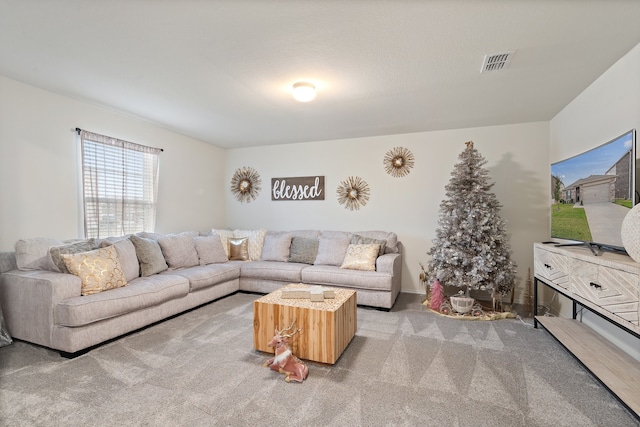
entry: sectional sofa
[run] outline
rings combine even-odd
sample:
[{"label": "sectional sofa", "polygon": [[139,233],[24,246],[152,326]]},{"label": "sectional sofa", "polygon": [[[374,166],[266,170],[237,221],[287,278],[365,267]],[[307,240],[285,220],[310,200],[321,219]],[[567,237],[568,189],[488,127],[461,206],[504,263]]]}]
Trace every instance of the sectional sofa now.
[{"label": "sectional sofa", "polygon": [[358,304],[385,309],[391,309],[400,290],[401,276],[401,244],[393,232],[374,231],[354,232],[309,230],[293,231],[239,230],[213,230],[205,235],[195,232],[163,235],[148,233],[113,238],[66,242],[45,238],[22,239],[16,243],[15,252],[0,253],[0,303],[7,327],[12,337],[58,350],[64,355],[72,355],[109,340],[238,291],[269,293],[288,283],[303,283],[356,289]]}]

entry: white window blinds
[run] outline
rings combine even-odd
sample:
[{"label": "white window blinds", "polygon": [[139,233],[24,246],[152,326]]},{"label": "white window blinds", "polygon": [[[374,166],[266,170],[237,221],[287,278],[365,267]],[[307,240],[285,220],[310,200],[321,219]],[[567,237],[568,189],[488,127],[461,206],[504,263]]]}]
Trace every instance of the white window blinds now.
[{"label": "white window blinds", "polygon": [[85,236],[99,238],[122,235],[144,231],[154,231],[156,213],[159,154],[162,150],[89,132],[80,130],[82,158],[84,221]]}]

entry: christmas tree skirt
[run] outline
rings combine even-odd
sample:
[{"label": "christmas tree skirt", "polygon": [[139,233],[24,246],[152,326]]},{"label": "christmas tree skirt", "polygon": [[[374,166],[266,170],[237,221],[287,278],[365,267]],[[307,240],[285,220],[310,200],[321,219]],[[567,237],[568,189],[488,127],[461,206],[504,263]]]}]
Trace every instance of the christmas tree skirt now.
[{"label": "christmas tree skirt", "polygon": [[512,318],[516,318],[518,314],[511,312],[498,312],[489,310],[483,307],[483,314],[479,316],[475,316],[470,313],[459,313],[452,311],[447,314],[441,312],[430,308],[430,300],[428,299],[423,302],[423,305],[429,309],[432,312],[445,317],[464,320],[481,320],[488,321]]}]

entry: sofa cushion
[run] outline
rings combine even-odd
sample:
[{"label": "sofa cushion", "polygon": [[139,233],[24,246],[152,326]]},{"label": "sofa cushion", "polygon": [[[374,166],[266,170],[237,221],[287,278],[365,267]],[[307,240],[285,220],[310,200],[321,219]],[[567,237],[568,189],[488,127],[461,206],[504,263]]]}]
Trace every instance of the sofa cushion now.
[{"label": "sofa cushion", "polygon": [[216,234],[216,235],[193,237],[195,246],[199,259],[200,265],[206,265],[214,263],[223,263],[228,261],[228,256],[222,244],[220,236]]},{"label": "sofa cushion", "polygon": [[328,285],[350,288],[355,288],[367,290],[388,291],[392,290],[393,275],[389,273],[376,271],[366,271],[343,269],[339,267],[326,265],[312,265],[303,269],[301,273],[302,282],[307,284]]},{"label": "sofa cushion", "polygon": [[121,287],[126,286],[127,282],[121,266],[118,259],[116,248],[112,246],[75,254],[62,254],[60,255],[66,265],[69,272],[79,277],[82,282],[81,295],[89,295]]},{"label": "sofa cushion", "polygon": [[384,253],[399,253],[398,240],[396,233],[392,232],[380,231],[361,231],[354,233],[360,236],[381,240],[385,240],[386,244]]},{"label": "sofa cushion", "polygon": [[66,265],[61,256],[63,254],[76,254],[93,250],[97,248],[95,239],[91,238],[87,240],[83,240],[58,246],[51,247],[49,250],[50,255],[53,262],[56,266],[59,272],[64,273],[70,273],[66,266]]},{"label": "sofa cushion", "polygon": [[61,245],[64,243],[58,239],[46,238],[30,238],[26,239],[21,239],[16,242],[15,246],[16,262],[18,269],[23,270],[40,270],[59,271],[51,259],[49,251],[51,247]]},{"label": "sofa cushion", "polygon": [[346,269],[369,271],[375,271],[376,267],[376,260],[378,256],[380,248],[380,244],[349,244],[341,268]]},{"label": "sofa cushion", "polygon": [[176,270],[163,272],[161,275],[178,275],[187,279],[189,283],[189,287],[191,292],[209,287],[235,279],[238,279],[240,275],[240,266],[245,263],[228,263],[219,263],[193,267],[186,269]]},{"label": "sofa cushion", "polygon": [[358,234],[354,234],[351,240],[350,244],[375,244],[379,245],[379,251],[378,256],[382,256],[385,252],[386,246],[386,239],[379,239],[363,236]]},{"label": "sofa cushion", "polygon": [[256,262],[245,263],[241,264],[241,274],[242,278],[248,278],[270,280],[274,280],[286,282],[292,282],[297,283],[301,281],[301,271],[308,265],[297,263],[263,261],[254,261]]},{"label": "sofa cushion", "polygon": [[229,257],[229,246],[228,239],[234,237],[233,232],[233,230],[221,229],[212,229],[212,235],[218,235],[220,238],[227,260]]},{"label": "sofa cushion", "polygon": [[187,296],[189,289],[189,283],[186,278],[175,275],[153,275],[155,276],[136,278],[125,287],[87,296],[70,298],[61,302],[56,306],[54,311],[55,323],[61,326],[76,327],[115,317],[161,304],[170,300]]},{"label": "sofa cushion", "polygon": [[292,237],[291,233],[282,232],[284,233],[266,233],[264,240],[264,244],[262,249],[261,260],[264,261],[277,261],[284,262],[288,261]]},{"label": "sofa cushion", "polygon": [[144,277],[149,276],[167,270],[168,266],[157,241],[151,239],[139,237],[134,235],[129,238],[134,245],[140,266],[140,275]]},{"label": "sofa cushion", "polygon": [[344,259],[348,245],[349,245],[352,237],[352,233],[339,231],[322,231],[319,237],[318,253],[314,265],[327,265],[340,266]]},{"label": "sofa cushion", "polygon": [[233,260],[246,261],[250,260],[248,250],[248,238],[239,238],[233,237],[228,239],[229,247],[229,260]]},{"label": "sofa cushion", "polygon": [[310,238],[306,237],[294,236],[291,241],[289,260],[287,261],[292,262],[310,264],[314,264],[318,251],[319,239],[316,237]]},{"label": "sofa cushion", "polygon": [[193,266],[199,265],[199,258],[195,247],[194,236],[188,233],[181,233],[179,234],[169,234],[159,238],[158,241],[167,264],[172,269],[192,267]]},{"label": "sofa cushion", "polygon": [[122,237],[124,238],[117,239],[109,238],[103,241],[100,245],[102,247],[107,247],[113,245],[116,249],[119,261],[123,270],[125,277],[128,282],[140,276],[140,266],[134,245],[128,237]]},{"label": "sofa cushion", "polygon": [[266,233],[266,229],[250,230],[239,230],[237,229],[233,231],[233,237],[238,238],[242,238],[246,237],[248,240],[248,254],[250,260],[260,260],[265,237]]}]

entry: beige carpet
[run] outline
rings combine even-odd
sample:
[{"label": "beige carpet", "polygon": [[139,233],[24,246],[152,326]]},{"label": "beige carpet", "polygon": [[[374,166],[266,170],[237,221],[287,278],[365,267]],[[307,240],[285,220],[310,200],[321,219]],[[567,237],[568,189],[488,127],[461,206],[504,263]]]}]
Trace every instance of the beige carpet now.
[{"label": "beige carpet", "polygon": [[358,332],[335,366],[309,363],[310,375],[304,383],[285,383],[282,375],[261,366],[268,356],[252,349],[252,301],[259,296],[239,293],[104,345],[72,360],[63,359],[55,352],[19,341],[0,349],[0,425],[5,426],[259,426],[638,426],[637,420],[575,361],[547,332],[531,328],[531,320],[508,319],[485,322],[466,322],[439,316],[420,304],[420,296],[402,294],[391,313],[358,307]]}]

